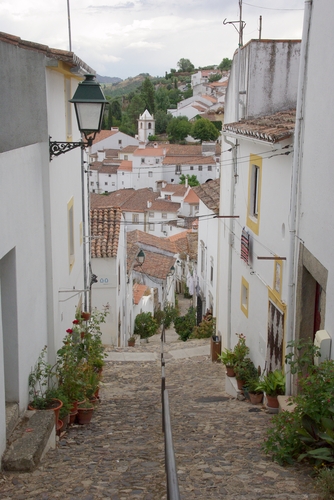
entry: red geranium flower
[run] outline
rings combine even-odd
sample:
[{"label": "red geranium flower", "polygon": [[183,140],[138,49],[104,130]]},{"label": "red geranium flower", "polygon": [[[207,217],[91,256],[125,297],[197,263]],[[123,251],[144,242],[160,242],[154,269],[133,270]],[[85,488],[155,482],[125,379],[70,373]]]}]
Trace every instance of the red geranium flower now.
[{"label": "red geranium flower", "polygon": [[68,329],[65,331],[69,334],[72,334],[73,332],[73,330],[72,329]]},{"label": "red geranium flower", "polygon": [[75,319],[74,321],[73,319],[73,324],[79,324],[80,323],[79,320]]}]

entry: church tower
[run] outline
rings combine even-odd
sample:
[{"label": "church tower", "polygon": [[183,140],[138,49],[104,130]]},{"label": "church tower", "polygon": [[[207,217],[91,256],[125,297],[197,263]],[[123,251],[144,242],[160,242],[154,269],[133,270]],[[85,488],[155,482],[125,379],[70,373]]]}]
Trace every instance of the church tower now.
[{"label": "church tower", "polygon": [[147,143],[149,135],[155,135],[155,122],[154,117],[147,111],[149,110],[145,110],[143,114],[139,116],[138,125],[138,137],[139,141]]}]

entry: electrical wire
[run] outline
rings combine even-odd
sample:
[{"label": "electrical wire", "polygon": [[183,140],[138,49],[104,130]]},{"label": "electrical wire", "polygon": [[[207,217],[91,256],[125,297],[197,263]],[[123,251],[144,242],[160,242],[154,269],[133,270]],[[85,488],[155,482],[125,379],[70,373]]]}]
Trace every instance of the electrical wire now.
[{"label": "electrical wire", "polygon": [[243,2],[243,5],[245,5],[257,8],[269,10],[282,11],[304,11],[304,8],[293,9],[289,8],[274,8],[261,6],[250,4],[246,2]]}]

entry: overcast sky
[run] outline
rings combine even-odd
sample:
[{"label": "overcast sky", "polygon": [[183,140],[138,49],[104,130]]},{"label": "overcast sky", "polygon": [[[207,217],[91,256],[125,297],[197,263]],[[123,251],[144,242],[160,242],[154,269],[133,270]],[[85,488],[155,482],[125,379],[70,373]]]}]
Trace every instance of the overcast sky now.
[{"label": "overcast sky", "polygon": [[[238,33],[231,24],[223,25],[223,21],[235,21],[239,19],[239,0],[68,0],[70,4],[72,43],[73,52],[101,75],[124,78],[142,73],[148,73],[153,76],[164,76],[165,72],[177,67],[177,62],[182,58],[187,58],[197,67],[220,63],[225,56],[231,59],[238,44]],[[69,50],[69,37],[67,7],[67,0],[0,0],[0,31],[55,48]],[[251,39],[259,36],[259,17],[262,16],[262,39],[292,39],[301,38],[303,20],[304,0],[249,0],[243,3],[243,19],[246,23],[244,30],[244,44]]]}]

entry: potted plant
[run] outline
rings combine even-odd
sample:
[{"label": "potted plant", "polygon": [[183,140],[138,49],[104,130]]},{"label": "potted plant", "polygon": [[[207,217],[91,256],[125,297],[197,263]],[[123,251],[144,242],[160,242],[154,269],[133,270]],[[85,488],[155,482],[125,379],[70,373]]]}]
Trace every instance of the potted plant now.
[{"label": "potted plant", "polygon": [[77,414],[78,423],[81,425],[89,424],[92,418],[94,410],[94,404],[88,400],[85,400],[78,405],[78,416]]},{"label": "potted plant", "polygon": [[251,359],[247,357],[240,361],[235,364],[235,370],[238,388],[240,390],[242,390],[243,386],[246,385],[247,381],[257,376],[258,374],[254,364]]},{"label": "potted plant", "polygon": [[217,356],[220,361],[224,364],[226,368],[226,372],[227,376],[231,377],[235,377],[235,373],[234,366],[236,362],[236,358],[235,354],[232,350],[226,349],[224,350],[223,350],[221,354]]},{"label": "potted plant", "polygon": [[135,345],[135,336],[132,335],[128,340],[128,347],[134,347]]},{"label": "potted plant", "polygon": [[56,374],[55,367],[50,364],[46,361],[47,347],[45,346],[39,356],[37,361],[28,378],[30,401],[28,409],[33,410],[53,410],[55,414],[55,423],[57,427],[59,416],[59,411],[63,404],[61,400],[56,397]]},{"label": "potted plant", "polygon": [[282,370],[276,369],[275,371],[269,372],[261,378],[257,387],[258,390],[262,390],[266,395],[267,402],[267,406],[271,408],[278,408],[278,401],[277,396],[285,394],[285,376]]},{"label": "potted plant", "polygon": [[257,404],[262,402],[263,398],[263,392],[262,390],[258,388],[259,382],[259,376],[257,373],[256,376],[251,377],[246,381],[246,385],[251,403],[253,404]]}]

